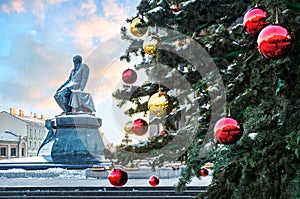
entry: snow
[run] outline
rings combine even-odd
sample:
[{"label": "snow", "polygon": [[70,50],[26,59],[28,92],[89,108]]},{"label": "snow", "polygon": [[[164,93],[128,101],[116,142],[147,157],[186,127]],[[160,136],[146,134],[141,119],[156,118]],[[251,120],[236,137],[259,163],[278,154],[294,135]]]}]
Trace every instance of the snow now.
[{"label": "snow", "polygon": [[[59,179],[55,178],[47,179],[40,178],[30,179],[26,179],[15,178],[11,179],[1,179],[0,187],[60,187],[97,187],[101,188],[106,187],[112,187],[112,186],[107,179],[97,179],[93,178],[87,179],[71,179],[73,178],[65,179]],[[207,186],[211,183],[212,177],[210,173],[209,176],[200,178],[201,180],[195,177],[191,179],[193,180],[187,186]],[[133,179],[129,178],[127,183],[123,187],[132,187],[149,186],[148,179]],[[179,178],[171,178],[169,179],[160,179],[160,183],[159,186],[172,186],[178,183]]]},{"label": "snow", "polygon": [[13,173],[24,172],[27,170],[21,169],[11,169],[9,170],[0,170],[0,173]]},{"label": "snow", "polygon": [[167,94],[170,96],[175,96],[176,98],[176,91],[172,89],[168,91],[167,90]]},{"label": "snow", "polygon": [[196,1],[197,0],[188,0],[190,1],[183,2],[180,4],[182,7],[186,7],[187,5]]},{"label": "snow", "polygon": [[44,163],[49,162],[46,159],[41,156],[38,156],[34,157],[30,157],[22,158],[10,159],[0,160],[0,163],[25,163],[23,162],[29,163],[33,163],[31,162],[38,163]]},{"label": "snow", "polygon": [[178,109],[178,111],[185,110],[187,111],[191,109],[192,107],[192,105],[190,104],[184,104],[179,106],[181,107]]},{"label": "snow", "polygon": [[[53,169],[41,170],[32,170],[28,171],[21,169],[2,170],[0,174],[1,178],[1,182],[0,187],[60,187],[58,186],[65,187],[112,187],[107,178],[101,178],[87,177],[86,172],[88,170],[70,170],[58,168],[51,168]],[[204,178],[199,179],[196,177],[192,178],[192,182],[187,185],[189,186],[207,186],[211,183],[212,177],[210,172],[210,175]],[[142,179],[129,178],[127,183],[125,186],[135,187],[140,186],[148,186],[148,176]],[[159,186],[170,186],[174,185],[178,182],[179,178],[175,177],[173,178],[162,178]],[[146,166],[141,166],[140,169],[150,169],[150,167]]]},{"label": "snow", "polygon": [[161,10],[165,10],[160,6],[154,8],[153,9],[148,11],[148,13],[153,13],[157,12]]},{"label": "snow", "polygon": [[210,108],[210,104],[205,104],[201,106],[201,109],[204,109],[209,110]]},{"label": "snow", "polygon": [[206,44],[205,46],[209,51],[212,47],[212,44]]},{"label": "snow", "polygon": [[247,136],[250,138],[253,140],[254,140],[258,133],[251,133]]},{"label": "snow", "polygon": [[173,69],[167,73],[165,77],[166,78],[170,78],[174,77],[174,74],[178,73],[176,69]]}]

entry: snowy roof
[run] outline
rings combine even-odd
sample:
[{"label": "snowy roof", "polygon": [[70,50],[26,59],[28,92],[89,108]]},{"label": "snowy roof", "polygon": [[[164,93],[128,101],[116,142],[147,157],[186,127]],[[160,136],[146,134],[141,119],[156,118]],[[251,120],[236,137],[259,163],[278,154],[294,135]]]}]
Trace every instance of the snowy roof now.
[{"label": "snowy roof", "polygon": [[13,115],[5,111],[1,111],[3,112],[0,112],[0,114],[6,114],[18,119],[30,125],[35,125],[44,126],[44,122],[46,121],[43,120],[39,120],[41,119],[34,118],[30,116],[26,116],[22,117],[18,115]]},{"label": "snowy roof", "polygon": [[19,137],[14,133],[6,131],[4,132],[0,132],[0,141],[6,141],[17,142],[19,141]]},{"label": "snowy roof", "polygon": [[29,124],[34,125],[44,125],[44,121],[43,121],[39,119],[34,118],[26,116],[25,117],[17,116],[16,117],[18,118]]}]

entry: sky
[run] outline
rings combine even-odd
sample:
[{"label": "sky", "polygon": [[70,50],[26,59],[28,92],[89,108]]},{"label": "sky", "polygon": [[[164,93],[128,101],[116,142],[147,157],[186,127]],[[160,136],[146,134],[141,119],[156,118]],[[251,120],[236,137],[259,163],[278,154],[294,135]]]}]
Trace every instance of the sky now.
[{"label": "sky", "polygon": [[[62,112],[54,100],[53,96],[58,87],[66,81],[73,67],[72,57],[78,54],[82,56],[84,61],[90,68],[90,76],[85,91],[92,94],[96,110],[96,116],[103,120],[102,131],[109,142],[119,143],[124,136],[123,125],[130,119],[122,116],[122,112],[113,106],[112,92],[121,85],[121,75],[123,71],[132,65],[125,62],[120,62],[118,57],[125,52],[128,43],[120,39],[119,31],[122,26],[130,27],[126,20],[136,15],[136,9],[140,0],[15,0],[0,0],[0,23],[1,27],[0,42],[0,110],[9,111],[9,108],[22,109],[28,114],[32,113],[43,114],[49,119]],[[143,82],[142,78],[137,80]]]}]

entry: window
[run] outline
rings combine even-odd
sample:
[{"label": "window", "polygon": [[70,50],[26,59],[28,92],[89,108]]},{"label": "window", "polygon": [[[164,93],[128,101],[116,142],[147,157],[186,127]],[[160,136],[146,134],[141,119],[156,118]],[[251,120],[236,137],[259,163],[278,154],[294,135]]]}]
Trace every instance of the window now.
[{"label": "window", "polygon": [[0,155],[2,156],[6,156],[6,148],[1,148],[0,151]]},{"label": "window", "polygon": [[30,133],[29,137],[32,138],[32,129],[30,127]]},{"label": "window", "polygon": [[36,150],[37,146],[37,142],[34,142],[34,147]]},{"label": "window", "polygon": [[16,157],[17,156],[16,149],[17,148],[11,148],[11,157]]},{"label": "window", "polygon": [[38,130],[34,129],[34,138],[37,138],[37,131]]},{"label": "window", "polygon": [[29,148],[32,148],[32,141],[30,141],[29,144]]}]

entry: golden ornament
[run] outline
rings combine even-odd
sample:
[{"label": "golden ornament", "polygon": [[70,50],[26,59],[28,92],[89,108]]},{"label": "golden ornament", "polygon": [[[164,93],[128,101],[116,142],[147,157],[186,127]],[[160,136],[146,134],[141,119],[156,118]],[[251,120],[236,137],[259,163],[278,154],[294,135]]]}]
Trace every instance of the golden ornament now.
[{"label": "golden ornament", "polygon": [[124,129],[127,134],[133,134],[132,127],[132,121],[127,122],[124,126]]},{"label": "golden ornament", "polygon": [[146,53],[153,56],[154,55],[155,55],[158,48],[158,46],[161,40],[160,38],[154,35],[152,35],[148,36],[144,41],[143,44],[143,48]]},{"label": "golden ornament", "polygon": [[142,36],[147,32],[147,28],[142,26],[144,25],[143,24],[146,22],[142,19],[140,18],[137,18],[133,19],[130,25],[130,30],[133,35],[137,37],[141,37]]},{"label": "golden ornament", "polygon": [[173,108],[173,104],[171,99],[169,95],[163,92],[159,92],[154,94],[150,97],[150,98],[148,102],[148,108],[151,113],[156,116],[161,117],[168,115],[172,110]]}]

